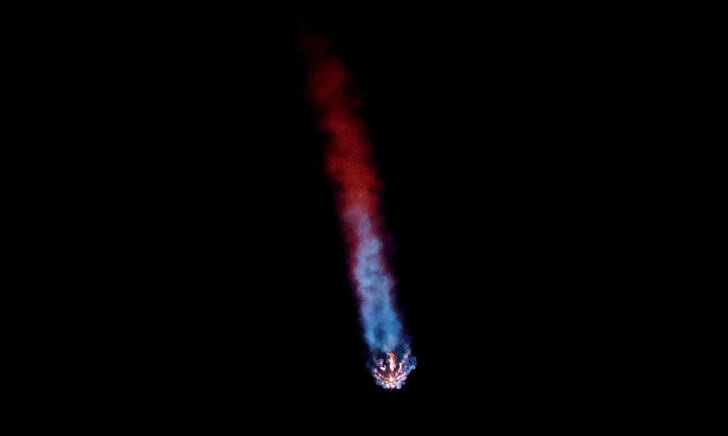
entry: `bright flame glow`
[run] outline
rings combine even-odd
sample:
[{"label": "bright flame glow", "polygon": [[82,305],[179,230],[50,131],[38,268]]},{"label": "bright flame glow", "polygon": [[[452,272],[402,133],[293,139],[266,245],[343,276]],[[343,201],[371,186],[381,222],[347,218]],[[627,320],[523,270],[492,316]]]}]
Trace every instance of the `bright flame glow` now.
[{"label": "bright flame glow", "polygon": [[410,356],[410,353],[405,353],[399,362],[394,352],[388,352],[386,358],[375,359],[375,366],[371,372],[379,385],[386,389],[400,389],[405,382],[408,375],[415,367],[416,362],[414,358]]}]

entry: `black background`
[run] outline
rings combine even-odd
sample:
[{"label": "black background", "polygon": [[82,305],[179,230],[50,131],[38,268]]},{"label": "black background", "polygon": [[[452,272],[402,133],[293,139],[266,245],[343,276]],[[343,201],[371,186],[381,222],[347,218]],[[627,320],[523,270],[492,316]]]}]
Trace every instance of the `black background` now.
[{"label": "black background", "polygon": [[[629,19],[614,20],[606,11],[582,11],[578,20],[560,10],[484,10],[477,13],[347,11],[264,14],[178,8],[174,10],[114,13],[77,33],[81,51],[72,43],[58,43],[68,50],[54,66],[88,65],[69,74],[88,91],[76,99],[85,129],[82,140],[98,146],[87,166],[92,176],[78,177],[90,212],[82,220],[94,236],[86,247],[88,284],[100,293],[85,310],[96,320],[78,327],[92,336],[94,359],[83,366],[96,375],[98,394],[116,393],[128,407],[153,413],[209,410],[222,415],[313,408],[317,417],[342,404],[355,414],[411,419],[459,415],[473,419],[537,420],[632,410],[645,392],[650,374],[641,357],[654,343],[654,331],[640,322],[645,311],[658,310],[646,284],[654,265],[645,253],[655,225],[640,212],[655,198],[649,181],[638,180],[643,166],[660,164],[634,126],[654,122],[644,111],[656,79],[642,66],[655,52],[649,35],[640,35]],[[368,375],[354,295],[347,278],[346,250],[339,231],[332,187],[323,170],[324,138],[317,132],[314,115],[305,96],[305,67],[297,48],[301,25],[331,38],[338,55],[353,73],[383,183],[383,211],[392,240],[391,253],[399,301],[419,364],[402,391],[385,393]]]}]

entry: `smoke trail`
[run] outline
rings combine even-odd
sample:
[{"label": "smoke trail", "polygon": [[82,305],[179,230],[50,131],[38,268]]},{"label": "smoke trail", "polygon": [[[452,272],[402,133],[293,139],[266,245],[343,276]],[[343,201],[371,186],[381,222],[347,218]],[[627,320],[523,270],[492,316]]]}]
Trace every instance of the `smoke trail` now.
[{"label": "smoke trail", "polygon": [[381,186],[370,160],[371,149],[367,137],[365,126],[356,113],[360,101],[349,91],[350,73],[330,51],[328,40],[305,34],[302,46],[309,68],[308,94],[317,111],[320,129],[329,139],[326,155],[327,169],[337,188],[338,208],[347,244],[350,249],[349,257],[350,273],[360,304],[360,313],[365,339],[371,353],[371,370],[378,384],[388,389],[401,387],[410,371],[415,368],[415,359],[410,353],[410,346],[394,304],[393,293],[394,282],[386,264],[383,252],[383,225],[379,210],[379,191]]}]

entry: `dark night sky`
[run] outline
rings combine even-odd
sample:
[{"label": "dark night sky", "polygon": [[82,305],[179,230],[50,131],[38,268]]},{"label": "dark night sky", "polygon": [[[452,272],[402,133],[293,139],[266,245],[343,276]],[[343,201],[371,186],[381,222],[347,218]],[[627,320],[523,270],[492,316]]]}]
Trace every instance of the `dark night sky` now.
[{"label": "dark night sky", "polygon": [[[643,330],[633,334],[637,316],[650,299],[640,291],[649,223],[641,220],[639,209],[651,200],[647,187],[630,185],[644,157],[630,148],[637,139],[629,132],[649,91],[638,65],[650,50],[615,39],[611,21],[587,10],[580,21],[568,20],[558,11],[505,11],[492,9],[475,14],[429,12],[330,16],[313,12],[266,18],[192,11],[157,14],[122,27],[129,32],[100,44],[97,51],[106,54],[89,80],[100,81],[101,97],[119,100],[114,116],[94,115],[103,138],[112,135],[110,159],[98,171],[122,176],[98,196],[111,200],[102,214],[115,220],[109,241],[119,245],[119,260],[99,268],[100,274],[115,277],[112,301],[99,317],[119,316],[111,343],[125,345],[107,358],[124,368],[115,378],[138,402],[184,408],[205,407],[231,414],[252,399],[265,409],[313,406],[353,402],[415,414],[469,409],[471,417],[515,417],[527,409],[534,417],[573,412],[584,416],[627,400],[622,391],[626,377],[640,378],[639,354],[651,343]],[[323,170],[323,141],[304,93],[304,68],[295,43],[301,22],[332,38],[336,51],[353,72],[383,183],[383,204],[399,298],[419,364],[402,392],[383,392],[365,370],[365,347],[361,335],[331,188]],[[641,386],[632,383],[629,400],[641,397]]]}]

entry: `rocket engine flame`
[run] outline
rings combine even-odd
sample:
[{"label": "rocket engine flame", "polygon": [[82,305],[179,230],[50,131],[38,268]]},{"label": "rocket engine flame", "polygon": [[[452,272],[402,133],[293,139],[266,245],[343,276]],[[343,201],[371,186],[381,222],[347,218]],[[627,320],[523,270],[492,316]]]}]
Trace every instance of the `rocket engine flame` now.
[{"label": "rocket engine flame", "polygon": [[403,385],[408,375],[415,367],[416,361],[414,357],[411,357],[409,352],[405,353],[401,360],[398,361],[397,356],[392,352],[388,352],[385,358],[375,359],[375,366],[372,370],[372,374],[379,385],[386,389],[400,389]]},{"label": "rocket engine flame", "polygon": [[327,40],[310,35],[304,35],[301,47],[308,65],[308,95],[316,110],[320,129],[329,138],[326,153],[326,168],[336,187],[339,213],[345,238],[349,249],[349,267],[351,279],[360,303],[360,314],[366,342],[372,355],[374,364],[372,372],[378,384],[387,389],[400,389],[415,366],[415,359],[411,356],[409,341],[394,303],[394,281],[384,255],[384,225],[379,209],[379,192],[381,184],[370,161],[371,151],[364,122],[356,114],[360,101],[349,90],[350,72],[329,49],[330,44]]}]

